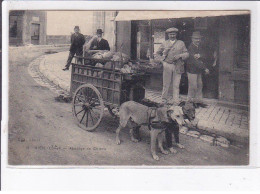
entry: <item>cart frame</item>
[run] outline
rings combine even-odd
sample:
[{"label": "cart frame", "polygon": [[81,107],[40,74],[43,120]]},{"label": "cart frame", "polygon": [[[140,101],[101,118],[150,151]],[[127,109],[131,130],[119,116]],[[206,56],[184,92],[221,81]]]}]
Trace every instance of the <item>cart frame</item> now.
[{"label": "cart frame", "polygon": [[[101,121],[103,116],[104,108],[107,107],[112,116],[116,117],[112,110],[114,108],[118,108],[122,103],[126,101],[131,100],[131,95],[128,90],[131,84],[140,84],[144,86],[145,82],[145,78],[144,74],[124,74],[115,68],[117,65],[122,66],[122,62],[107,60],[109,59],[95,59],[87,57],[83,57],[75,56],[76,62],[72,64],[71,76],[70,93],[73,98],[73,114],[79,126],[84,129],[88,131],[93,131],[98,126]],[[101,63],[103,64],[108,62],[111,64],[111,69],[100,67],[93,66],[97,63]],[[83,62],[83,64],[79,64],[79,61]],[[95,121],[94,115],[97,119]]]}]

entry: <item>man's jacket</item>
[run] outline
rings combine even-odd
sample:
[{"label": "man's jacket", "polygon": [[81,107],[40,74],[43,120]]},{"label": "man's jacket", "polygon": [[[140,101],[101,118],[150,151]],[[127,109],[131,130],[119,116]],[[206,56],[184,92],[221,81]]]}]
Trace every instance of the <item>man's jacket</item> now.
[{"label": "man's jacket", "polygon": [[73,52],[81,51],[83,50],[83,46],[85,42],[85,38],[83,34],[79,33],[77,34],[75,33],[71,35],[71,42],[70,51]]},{"label": "man's jacket", "polygon": [[91,42],[90,50],[109,50],[110,52],[110,49],[108,41],[102,38],[99,42],[97,39],[94,39],[92,43]]},{"label": "man's jacket", "polygon": [[[206,56],[205,55],[201,46],[195,46],[192,42],[188,49],[189,55],[189,57],[187,61],[187,72],[194,74],[199,74],[203,72],[206,68],[206,66],[203,61],[204,61]],[[199,59],[195,59],[194,56],[196,54],[200,54],[200,58]]]},{"label": "man's jacket", "polygon": [[165,40],[160,46],[156,53],[156,55],[160,55],[160,56],[164,54],[166,57],[164,61],[168,63],[172,64],[176,62],[173,58],[174,56],[179,55],[183,61],[189,57],[189,54],[185,45],[183,41],[179,40],[175,40],[177,41],[173,43],[169,40]]}]

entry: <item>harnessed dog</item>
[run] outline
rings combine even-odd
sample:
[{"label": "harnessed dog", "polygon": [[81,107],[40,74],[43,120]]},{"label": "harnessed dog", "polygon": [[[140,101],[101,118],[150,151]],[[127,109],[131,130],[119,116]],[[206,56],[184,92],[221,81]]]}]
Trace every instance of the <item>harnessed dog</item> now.
[{"label": "harnessed dog", "polygon": [[[175,122],[171,120],[169,120],[169,121],[166,125],[165,134],[165,138],[167,147],[172,151],[170,152],[176,153],[176,152],[173,148],[172,133],[174,136],[176,146],[182,149],[184,148],[184,145],[180,144],[179,135],[179,125]],[[184,120],[186,125],[190,125],[194,126],[194,124],[193,122],[195,118],[195,109],[197,108],[195,104],[195,103],[187,101],[182,101],[178,106],[182,107],[183,114]],[[153,106],[150,108],[156,109],[155,107],[159,108],[159,104],[150,101],[148,102],[144,101],[142,104],[149,106]],[[137,127],[133,129],[133,133],[136,139],[138,139],[139,142],[141,139],[139,132],[140,127]],[[189,123],[186,122],[188,119]]]},{"label": "harnessed dog", "polygon": [[[130,127],[130,132],[131,140],[138,143],[138,139],[134,138],[133,133],[133,128],[139,128],[143,125],[148,125],[148,128],[150,128],[151,140],[151,149],[152,155],[155,160],[159,160],[156,151],[156,141],[158,138],[158,146],[162,153],[166,154],[170,153],[164,149],[162,144],[165,136],[164,132],[168,125],[171,121],[175,121],[179,125],[183,125],[184,123],[182,108],[178,106],[163,107],[155,108],[148,107],[139,103],[133,101],[129,101],[122,104],[120,108],[119,115],[119,126],[116,131],[116,143],[119,145],[121,142],[119,136],[121,129],[125,128],[126,126]],[[176,152],[171,146],[170,150],[172,153]]]}]

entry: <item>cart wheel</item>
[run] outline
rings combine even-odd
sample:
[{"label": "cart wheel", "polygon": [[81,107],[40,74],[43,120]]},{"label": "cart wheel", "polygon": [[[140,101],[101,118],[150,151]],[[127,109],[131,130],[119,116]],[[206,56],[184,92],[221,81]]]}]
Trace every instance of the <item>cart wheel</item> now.
[{"label": "cart wheel", "polygon": [[94,131],[96,128],[100,123],[102,119],[104,111],[104,103],[101,95],[97,88],[90,84],[85,84],[81,86],[76,90],[76,91],[73,98],[73,114],[79,126],[84,129],[88,131]]}]

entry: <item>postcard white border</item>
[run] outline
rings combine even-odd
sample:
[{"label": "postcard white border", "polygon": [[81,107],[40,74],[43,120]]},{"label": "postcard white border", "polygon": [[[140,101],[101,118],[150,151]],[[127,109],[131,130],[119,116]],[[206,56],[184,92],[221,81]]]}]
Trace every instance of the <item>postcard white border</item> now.
[{"label": "postcard white border", "polygon": [[[259,67],[256,67],[259,61],[259,39],[260,29],[258,20],[259,16],[259,2],[197,2],[172,2],[168,1],[162,2],[154,1],[150,2],[146,1],[139,2],[135,1],[129,2],[125,1],[121,2],[117,1],[112,2],[106,1],[100,2],[81,1],[77,2],[73,1],[60,1],[56,2],[52,1],[28,1],[24,2],[18,1],[10,1],[2,3],[3,11],[3,22],[2,26],[3,32],[3,54],[2,73],[3,77],[2,88],[2,145],[2,187],[5,189],[54,189],[61,188],[66,190],[97,189],[103,190],[118,189],[159,189],[192,189],[196,190],[213,189],[217,186],[225,189],[246,187],[249,189],[259,188],[259,169],[255,169],[260,164],[259,142],[260,139],[258,129],[260,125],[260,121],[257,117],[260,103],[255,103],[259,98],[260,87],[256,84],[259,83]],[[126,169],[132,167],[104,166],[106,167],[99,166],[91,169],[87,166],[83,169],[76,166],[66,167],[62,169],[38,169],[40,166],[30,166],[35,169],[19,169],[7,166],[7,143],[8,99],[8,10],[22,10],[24,9],[45,10],[250,10],[252,31],[251,42],[251,85],[250,130],[250,166],[232,167],[197,166],[193,167],[160,167],[165,169],[158,169],[158,167],[146,167],[150,169]],[[52,166],[51,168],[58,168],[61,166]],[[112,169],[114,168],[124,168],[122,169]],[[146,184],[143,183],[146,179]],[[28,166],[21,166],[26,168]]]}]

